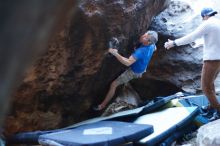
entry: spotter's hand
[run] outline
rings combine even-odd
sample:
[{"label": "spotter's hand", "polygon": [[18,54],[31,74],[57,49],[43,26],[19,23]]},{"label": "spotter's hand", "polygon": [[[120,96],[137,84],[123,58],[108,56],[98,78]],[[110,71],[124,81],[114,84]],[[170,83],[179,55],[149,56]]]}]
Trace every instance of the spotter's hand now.
[{"label": "spotter's hand", "polygon": [[174,41],[169,39],[167,40],[169,41],[165,42],[164,47],[168,50],[173,47],[174,47]]}]

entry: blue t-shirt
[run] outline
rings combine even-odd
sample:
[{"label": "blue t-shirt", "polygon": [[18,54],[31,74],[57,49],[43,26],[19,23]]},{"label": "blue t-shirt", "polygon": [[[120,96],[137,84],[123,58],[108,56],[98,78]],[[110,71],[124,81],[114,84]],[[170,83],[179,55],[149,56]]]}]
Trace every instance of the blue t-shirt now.
[{"label": "blue t-shirt", "polygon": [[146,70],[152,56],[155,49],[155,45],[153,44],[149,45],[146,46],[142,45],[136,50],[135,51],[132,55],[136,60],[131,66],[130,65],[132,71],[135,73],[142,73]]}]

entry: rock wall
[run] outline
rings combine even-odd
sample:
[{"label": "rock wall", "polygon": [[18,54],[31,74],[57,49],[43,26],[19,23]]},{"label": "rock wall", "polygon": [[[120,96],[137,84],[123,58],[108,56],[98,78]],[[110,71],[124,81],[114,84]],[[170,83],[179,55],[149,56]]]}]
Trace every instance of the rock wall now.
[{"label": "rock wall", "polygon": [[[179,47],[173,48],[167,51],[163,46],[165,41],[169,39],[175,39],[184,36],[196,29],[202,21],[200,14],[201,9],[215,3],[215,1],[207,1],[203,3],[200,1],[193,1],[193,2],[186,0],[172,0],[168,8],[157,16],[152,23],[151,27],[156,30],[160,33],[160,42],[158,52],[154,57],[151,66],[151,71],[147,73],[146,77],[156,79],[160,78],[161,81],[169,82],[175,85],[185,91],[190,92],[196,94],[202,94],[200,80],[203,61],[202,58],[203,43],[202,39],[198,39],[191,44]],[[216,90],[219,95],[220,91],[220,75],[215,83],[216,85]],[[219,6],[217,4],[212,6],[213,8],[218,10]],[[203,7],[199,6],[203,5]]]},{"label": "rock wall", "polygon": [[197,137],[196,140],[196,144],[200,146],[216,146],[220,145],[220,135],[218,129],[220,125],[220,121],[218,118],[218,120],[211,122],[205,125],[204,125],[198,129]]},{"label": "rock wall", "polygon": [[150,78],[160,78],[160,80],[169,82],[177,86],[183,90],[188,92],[195,93],[201,93],[200,82],[200,75],[202,67],[202,45],[198,40],[199,44],[192,46],[189,45],[178,47],[173,48],[169,50],[166,50],[163,45],[169,39],[175,39],[183,36],[191,32],[201,23],[201,19],[199,14],[195,12],[192,8],[189,3],[182,1],[175,0],[171,2],[168,8],[155,18],[152,24],[152,28],[157,30],[160,34],[161,43],[159,45],[158,54],[153,59],[151,66],[151,72],[148,72],[147,76]]},{"label": "rock wall", "polygon": [[[5,131],[6,135],[11,134],[16,132],[27,131],[52,129],[64,126],[87,119],[92,116],[90,108],[93,103],[99,103],[102,99],[108,88],[110,82],[125,69],[114,57],[106,54],[108,41],[112,36],[119,38],[120,42],[120,53],[127,56],[132,52],[132,46],[139,36],[147,30],[154,16],[158,15],[161,11],[165,9],[170,0],[116,0],[112,1],[104,0],[82,0],[73,14],[69,19],[65,26],[51,41],[47,51],[28,71],[24,80],[14,95],[10,111],[5,123]],[[147,80],[136,82],[138,84]]]}]

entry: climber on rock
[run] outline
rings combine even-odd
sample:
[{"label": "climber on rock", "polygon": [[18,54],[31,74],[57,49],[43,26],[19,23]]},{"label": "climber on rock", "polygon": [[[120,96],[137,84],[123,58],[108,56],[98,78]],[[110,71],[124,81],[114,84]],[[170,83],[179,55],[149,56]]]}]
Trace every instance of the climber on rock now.
[{"label": "climber on rock", "polygon": [[156,49],[156,45],[155,45],[158,40],[158,36],[157,32],[150,30],[149,30],[139,38],[139,41],[141,44],[134,52],[129,58],[124,57],[118,53],[118,50],[114,48],[109,48],[108,52],[115,56],[119,62],[129,67],[129,68],[116,79],[111,83],[110,88],[101,104],[92,108],[96,111],[100,111],[106,108],[107,105],[110,101],[114,95],[116,89],[119,85],[124,84],[128,82],[133,79],[142,77],[142,75],[146,70],[149,63],[153,54]]}]

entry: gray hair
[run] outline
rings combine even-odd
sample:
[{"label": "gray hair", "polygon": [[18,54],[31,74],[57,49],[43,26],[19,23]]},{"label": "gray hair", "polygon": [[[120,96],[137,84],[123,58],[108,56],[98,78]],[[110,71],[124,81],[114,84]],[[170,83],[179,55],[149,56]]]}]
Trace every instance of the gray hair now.
[{"label": "gray hair", "polygon": [[151,43],[156,44],[158,40],[158,33],[155,31],[150,30],[145,33],[151,36],[150,37],[149,39]]}]

